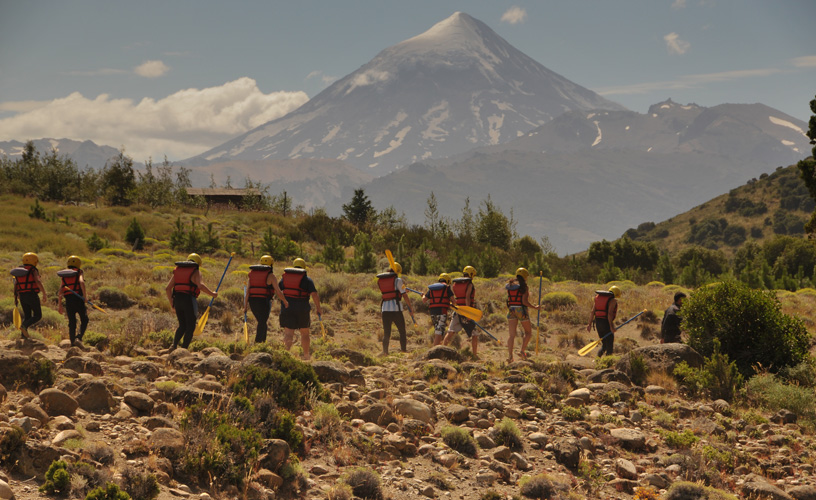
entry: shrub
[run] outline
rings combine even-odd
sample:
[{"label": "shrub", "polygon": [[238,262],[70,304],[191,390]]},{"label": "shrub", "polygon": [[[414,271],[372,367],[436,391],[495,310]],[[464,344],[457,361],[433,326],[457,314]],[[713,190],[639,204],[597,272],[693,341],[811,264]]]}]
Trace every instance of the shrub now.
[{"label": "shrub", "polygon": [[85,499],[86,500],[130,500],[130,496],[119,488],[120,487],[113,483],[109,483],[104,487],[99,487],[89,492]]},{"label": "shrub", "polygon": [[352,471],[342,480],[352,488],[354,496],[368,500],[379,500],[383,498],[380,478],[373,470],[366,468],[359,468]]},{"label": "shrub", "polygon": [[717,489],[690,482],[681,482],[673,483],[668,492],[664,495],[663,500],[737,500],[737,497]]},{"label": "shrub", "polygon": [[782,313],[780,304],[773,292],[754,290],[743,284],[729,280],[699,289],[689,297],[683,308],[684,326],[689,335],[689,345],[704,356],[711,356],[715,351],[714,339],[719,340],[722,352],[735,362],[740,373],[745,376],[752,374],[754,365],[759,364],[775,371],[787,366],[793,366],[806,359],[810,343],[810,337],[801,320]]},{"label": "shrub", "polygon": [[133,218],[126,231],[125,237],[125,241],[132,246],[134,250],[140,250],[144,248],[145,236],[145,232],[137,220]]},{"label": "shrub", "polygon": [[82,340],[84,344],[100,349],[104,349],[109,343],[109,339],[105,334],[94,331],[87,331],[84,335]]},{"label": "shrub", "polygon": [[474,439],[466,429],[455,426],[446,426],[441,429],[441,436],[444,443],[452,449],[468,456],[476,456],[477,450],[477,446]]},{"label": "shrub", "polygon": [[685,362],[678,363],[674,370],[673,374],[687,389],[692,397],[707,391],[712,399],[719,399],[732,400],[737,391],[742,385],[744,380],[735,363],[729,361],[728,356],[719,352],[719,341],[714,339],[714,352],[710,357],[706,358],[703,367],[698,369],[692,368]]},{"label": "shrub", "polygon": [[342,483],[336,483],[329,489],[326,496],[327,500],[352,500],[353,491],[349,485]]},{"label": "shrub", "polygon": [[45,475],[45,482],[38,490],[48,494],[65,493],[70,489],[71,483],[70,475],[67,470],[66,462],[59,460],[55,460],[50,465]]},{"label": "shrub", "polygon": [[111,308],[116,309],[125,309],[130,307],[134,304],[127,295],[126,293],[119,289],[112,287],[102,287],[98,293],[99,301]]},{"label": "shrub", "polygon": [[751,378],[746,385],[748,398],[774,412],[783,409],[790,411],[799,417],[811,420],[816,420],[816,398],[813,389],[785,383],[772,374],[762,373]]},{"label": "shrub", "polygon": [[632,382],[638,385],[643,385],[649,372],[649,366],[643,355],[638,353],[630,353],[629,364]]},{"label": "shrub", "polygon": [[577,299],[575,295],[569,292],[549,292],[542,297],[541,304],[545,306],[546,309],[551,310],[571,306],[577,304]]},{"label": "shrub", "polygon": [[689,449],[700,440],[691,430],[686,429],[681,433],[673,431],[663,431],[662,434],[666,445],[672,448],[681,449]]},{"label": "shrub", "polygon": [[338,431],[341,425],[342,421],[340,414],[333,404],[325,403],[318,403],[313,410],[314,424],[315,429],[321,431],[320,435],[333,435]]},{"label": "shrub", "polygon": [[314,391],[319,397],[325,397],[322,387],[313,368],[308,364],[295,359],[288,352],[274,351],[270,353],[273,359],[272,364],[273,368],[269,368],[251,365],[244,368],[230,385],[232,392],[236,394],[247,396],[252,398],[255,393],[271,392],[278,405],[291,411],[296,411],[310,407],[309,392]]},{"label": "shrub", "polygon": [[268,434],[270,438],[285,440],[293,451],[301,451],[303,447],[303,435],[299,430],[297,425],[295,416],[286,410],[282,410],[269,414],[270,426]]},{"label": "shrub", "polygon": [[127,466],[122,473],[122,488],[135,500],[151,500],[157,497],[161,491],[155,474],[144,473],[132,466]]},{"label": "shrub", "polygon": [[601,357],[595,359],[595,368],[598,370],[602,370],[613,367],[620,360],[620,356],[616,355],[605,355]]},{"label": "shrub", "polygon": [[517,450],[522,448],[521,433],[514,421],[506,417],[504,417],[495,427],[496,431],[495,434],[497,443]]},{"label": "shrub", "polygon": [[522,484],[520,492],[524,497],[532,499],[550,499],[556,493],[556,489],[552,482],[544,475],[540,475],[530,479]]},{"label": "shrub", "polygon": [[504,497],[500,494],[494,490],[490,489],[485,492],[481,495],[480,500],[503,500]]},{"label": "shrub", "polygon": [[26,434],[24,430],[16,425],[15,426],[0,428],[0,464],[7,465],[13,468],[16,464],[17,460],[20,456],[20,451],[26,440]]},{"label": "shrub", "polygon": [[581,408],[577,408],[569,406],[566,406],[561,409],[561,414],[564,419],[570,422],[578,421],[583,419],[585,415],[584,411]]},{"label": "shrub", "polygon": [[635,494],[632,500],[659,500],[659,495],[658,491],[651,487],[636,487],[635,490]]}]

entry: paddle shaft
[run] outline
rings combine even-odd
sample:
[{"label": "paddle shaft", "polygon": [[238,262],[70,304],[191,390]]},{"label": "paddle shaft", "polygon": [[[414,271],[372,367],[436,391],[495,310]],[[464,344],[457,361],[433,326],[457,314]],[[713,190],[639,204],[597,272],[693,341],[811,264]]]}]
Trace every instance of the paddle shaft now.
[{"label": "paddle shaft", "polygon": [[539,351],[540,325],[540,310],[542,289],[543,279],[543,271],[540,271],[539,294],[538,300],[537,321],[536,347],[536,355]]},{"label": "paddle shaft", "polygon": [[[619,329],[635,319],[646,311],[644,310],[635,315],[625,322],[618,326],[616,330]],[[608,336],[614,333],[615,332],[610,331],[598,340],[598,342],[601,341]]]},{"label": "paddle shaft", "polygon": [[[234,253],[232,253],[224,270],[216,288],[215,293],[217,293],[222,283],[226,273],[229,267],[234,256]],[[207,308],[208,309],[209,309],[213,302],[215,297],[211,297],[211,300]]]},{"label": "paddle shaft", "polygon": [[63,286],[64,290],[66,290],[75,295],[95,308],[107,314],[105,310],[93,303],[89,300],[66,286]]},{"label": "paddle shaft", "polygon": [[[477,319],[473,316],[474,312],[467,312],[462,308],[465,306],[458,306],[454,304],[448,304],[447,306],[455,311],[462,316],[464,316],[475,321],[482,318],[480,313]],[[406,290],[420,295],[424,295],[422,292],[406,287]],[[474,311],[479,311],[474,308],[470,308]],[[469,313],[472,316],[468,316]]]}]

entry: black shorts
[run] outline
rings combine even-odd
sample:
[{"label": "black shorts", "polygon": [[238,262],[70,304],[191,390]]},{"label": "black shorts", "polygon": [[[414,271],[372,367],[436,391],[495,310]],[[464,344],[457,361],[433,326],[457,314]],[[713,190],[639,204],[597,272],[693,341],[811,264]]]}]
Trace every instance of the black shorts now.
[{"label": "black shorts", "polygon": [[603,318],[596,318],[595,323],[597,332],[599,337],[602,337],[610,332],[611,332],[610,325],[607,319]]},{"label": "black shorts", "polygon": [[290,329],[295,329],[310,328],[311,324],[311,309],[301,310],[294,310],[287,308],[282,308],[279,316],[281,328]]}]

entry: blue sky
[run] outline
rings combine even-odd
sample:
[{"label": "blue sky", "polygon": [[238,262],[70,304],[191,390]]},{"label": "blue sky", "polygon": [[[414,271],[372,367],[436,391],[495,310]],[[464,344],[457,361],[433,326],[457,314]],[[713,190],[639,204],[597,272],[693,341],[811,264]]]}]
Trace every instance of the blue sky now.
[{"label": "blue sky", "polygon": [[645,112],[649,105],[667,98],[709,106],[726,102],[763,103],[806,121],[809,117],[808,101],[816,96],[816,3],[812,0],[641,0],[601,1],[567,0],[503,2],[498,0],[438,1],[250,1],[222,2],[195,0],[121,2],[77,0],[43,1],[0,0],[0,140],[58,137],[89,139],[116,147],[124,146],[136,159],[191,156],[294,109],[338,78],[354,71],[386,47],[424,31],[459,9],[488,24],[511,44],[554,71],[636,111]]}]

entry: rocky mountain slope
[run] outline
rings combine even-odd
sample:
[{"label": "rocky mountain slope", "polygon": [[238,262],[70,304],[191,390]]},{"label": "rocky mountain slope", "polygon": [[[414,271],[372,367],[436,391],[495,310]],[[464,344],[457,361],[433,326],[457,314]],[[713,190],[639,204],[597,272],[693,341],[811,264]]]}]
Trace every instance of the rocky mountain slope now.
[{"label": "rocky mountain slope", "polygon": [[[33,140],[35,148],[42,154],[47,154],[56,149],[59,156],[66,155],[75,161],[79,168],[90,167],[96,169],[102,169],[108,160],[118,155],[119,151],[115,148],[104,145],[98,145],[89,140],[83,141],[78,141],[67,139],[59,139],[44,138]],[[25,142],[13,141],[0,141],[0,156],[6,156],[13,160],[21,157],[25,146]]]}]

